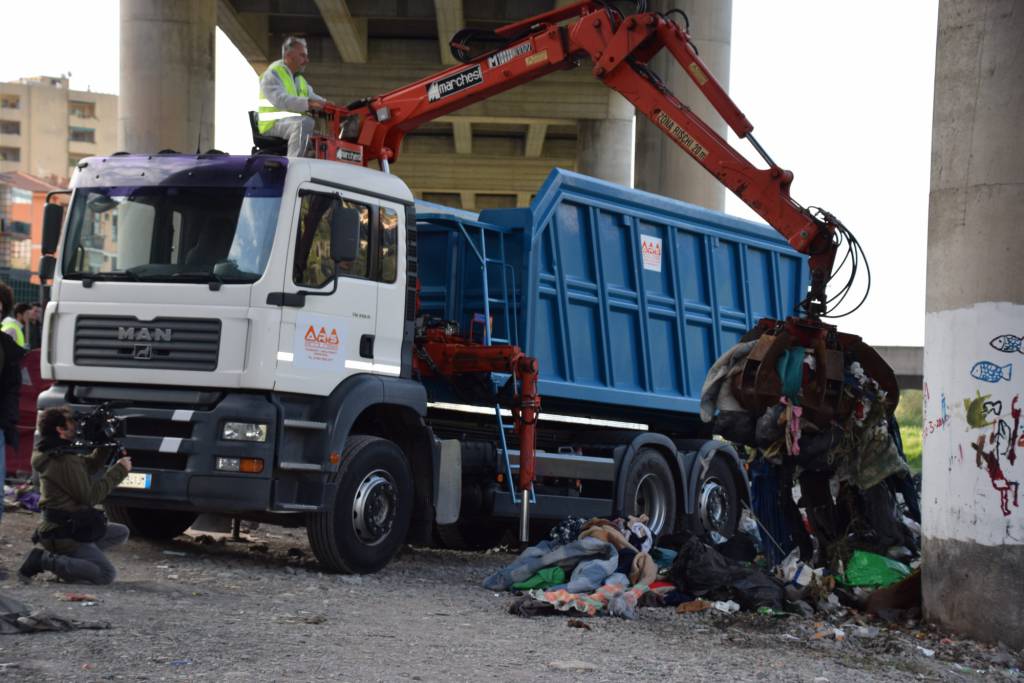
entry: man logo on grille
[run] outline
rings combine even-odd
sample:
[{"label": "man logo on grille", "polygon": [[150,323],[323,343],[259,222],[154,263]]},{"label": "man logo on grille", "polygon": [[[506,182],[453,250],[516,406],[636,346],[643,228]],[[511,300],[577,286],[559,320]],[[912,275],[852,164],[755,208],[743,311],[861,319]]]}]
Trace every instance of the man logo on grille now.
[{"label": "man logo on grille", "polygon": [[133,348],[133,359],[140,360],[151,360],[153,348],[151,344],[135,344]]}]

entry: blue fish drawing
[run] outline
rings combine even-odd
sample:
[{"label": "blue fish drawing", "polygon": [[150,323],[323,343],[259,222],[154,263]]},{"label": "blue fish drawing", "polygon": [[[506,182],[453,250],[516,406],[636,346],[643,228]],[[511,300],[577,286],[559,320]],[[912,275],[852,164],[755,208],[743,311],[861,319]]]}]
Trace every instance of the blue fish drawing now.
[{"label": "blue fish drawing", "polygon": [[1007,353],[1024,353],[1024,349],[1021,348],[1024,341],[1021,337],[1009,334],[1004,334],[994,338],[990,341],[990,345],[997,350]]},{"label": "blue fish drawing", "polygon": [[973,378],[990,383],[996,383],[1002,380],[1010,380],[1012,376],[1012,364],[1001,366],[988,361],[978,361],[972,368],[970,373]]}]

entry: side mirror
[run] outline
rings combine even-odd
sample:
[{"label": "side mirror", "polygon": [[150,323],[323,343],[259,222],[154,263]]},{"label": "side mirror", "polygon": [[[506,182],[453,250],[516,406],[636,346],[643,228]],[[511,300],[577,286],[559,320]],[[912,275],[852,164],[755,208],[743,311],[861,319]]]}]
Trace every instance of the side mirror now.
[{"label": "side mirror", "polygon": [[347,208],[337,206],[333,212],[331,220],[331,243],[330,247],[331,257],[334,262],[348,262],[355,261],[359,252],[359,243],[361,222],[360,213],[357,209]]},{"label": "side mirror", "polygon": [[40,258],[39,267],[39,274],[40,282],[44,285],[52,279],[55,271],[56,259],[53,255],[45,254]]},{"label": "side mirror", "polygon": [[45,205],[44,210],[41,249],[42,253],[47,255],[54,254],[58,247],[63,219],[64,209],[60,204],[50,203]]}]

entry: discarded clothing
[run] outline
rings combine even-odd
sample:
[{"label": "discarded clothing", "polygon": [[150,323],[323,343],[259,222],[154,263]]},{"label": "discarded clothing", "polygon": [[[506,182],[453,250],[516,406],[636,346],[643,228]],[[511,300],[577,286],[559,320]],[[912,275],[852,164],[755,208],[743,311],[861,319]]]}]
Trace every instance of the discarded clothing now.
[{"label": "discarded clothing", "polygon": [[654,534],[647,525],[650,518],[646,515],[642,515],[638,517],[631,516],[627,518],[626,525],[626,540],[635,547],[642,553],[649,553],[654,544],[655,540]]},{"label": "discarded clothing", "polygon": [[701,419],[705,422],[711,422],[717,411],[741,411],[742,407],[733,395],[729,380],[740,371],[740,365],[756,344],[756,340],[739,343],[728,350],[716,361],[708,372],[701,390]]},{"label": "discarded clothing", "polygon": [[716,600],[736,600],[743,608],[752,610],[764,606],[781,609],[783,604],[783,590],[780,584],[757,569],[744,567],[735,564],[695,536],[691,536],[680,549],[679,554],[670,571],[670,578],[679,588],[700,597]]},{"label": "discarded clothing", "polygon": [[626,539],[624,535],[614,527],[602,525],[597,525],[585,529],[580,533],[579,540],[590,538],[596,539],[613,545],[617,550],[628,549],[635,553],[640,551],[630,543]]},{"label": "discarded clothing", "polygon": [[649,591],[649,585],[642,584],[627,588],[621,585],[607,584],[602,586],[595,592],[588,594],[574,593],[564,590],[552,590],[546,591],[534,590],[529,593],[530,597],[553,606],[561,612],[577,611],[592,617],[606,611],[609,615],[632,619],[638,616],[637,605],[639,597]]},{"label": "discarded clothing", "polygon": [[562,567],[556,566],[542,569],[525,581],[519,582],[512,585],[512,589],[519,590],[544,589],[557,585],[565,583],[566,579],[566,575],[565,571]]},{"label": "discarded clothing", "polygon": [[591,590],[603,584],[606,578],[615,572],[618,562],[618,555],[614,546],[597,538],[588,537],[563,545],[556,545],[551,541],[545,540],[523,551],[516,560],[484,580],[483,585],[489,590],[506,590],[514,584],[528,579],[545,567],[560,566],[564,568],[574,567],[568,586],[572,586],[575,590]]},{"label": "discarded clothing", "polygon": [[67,631],[77,629],[108,629],[112,626],[108,622],[89,622],[63,618],[47,611],[43,610],[32,611],[26,604],[0,593],[0,635],[49,631]]},{"label": "discarded clothing", "polygon": [[552,528],[549,533],[549,537],[552,542],[557,545],[564,545],[577,540],[580,533],[587,521],[580,517],[570,515],[570,516]]}]

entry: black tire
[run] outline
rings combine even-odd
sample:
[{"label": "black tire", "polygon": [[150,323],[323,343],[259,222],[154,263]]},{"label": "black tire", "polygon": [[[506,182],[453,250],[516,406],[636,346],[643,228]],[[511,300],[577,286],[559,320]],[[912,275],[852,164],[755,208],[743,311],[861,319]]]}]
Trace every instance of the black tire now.
[{"label": "black tire", "polygon": [[737,531],[741,508],[741,502],[738,488],[732,468],[726,463],[722,456],[715,456],[710,461],[707,468],[702,474],[696,489],[696,500],[694,504],[694,512],[690,519],[690,525],[693,532],[710,542],[721,542],[733,537]]},{"label": "black tire", "polygon": [[132,536],[156,540],[168,540],[179,536],[193,524],[198,516],[195,512],[137,508],[111,504],[105,504],[104,508],[109,520],[127,526]]},{"label": "black tire", "polygon": [[657,537],[674,532],[678,511],[675,479],[669,466],[662,454],[653,449],[641,448],[629,465],[629,470],[623,473],[625,480],[625,496],[621,503],[622,514],[626,516],[636,516],[647,514],[649,518],[648,526]]},{"label": "black tire", "polygon": [[386,566],[403,544],[410,525],[414,498],[414,490],[410,465],[401,449],[390,441],[378,437],[357,435],[349,438],[342,456],[342,466],[332,475],[327,488],[326,510],[311,514],[307,524],[308,537],[315,556],[326,571],[348,573],[373,573]]}]

